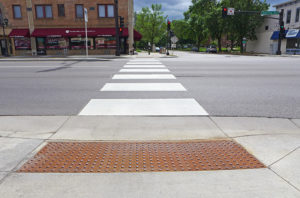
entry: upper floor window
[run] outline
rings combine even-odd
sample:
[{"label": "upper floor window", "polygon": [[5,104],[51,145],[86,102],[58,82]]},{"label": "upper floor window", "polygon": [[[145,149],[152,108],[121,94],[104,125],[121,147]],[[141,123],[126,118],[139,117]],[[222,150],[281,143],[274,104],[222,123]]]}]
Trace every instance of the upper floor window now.
[{"label": "upper floor window", "polygon": [[295,22],[299,22],[299,18],[300,10],[300,6],[298,9],[297,7],[296,13],[296,17]]},{"label": "upper floor window", "polygon": [[52,10],[52,6],[50,5],[37,5],[36,8],[36,17],[39,18],[53,18]]},{"label": "upper floor window", "polygon": [[76,14],[76,18],[83,18],[84,16],[84,8],[82,4],[77,4],[76,6],[75,4]]},{"label": "upper floor window", "polygon": [[289,24],[291,20],[291,10],[288,10],[287,12],[287,16],[286,23]]},{"label": "upper floor window", "polygon": [[98,5],[98,15],[100,18],[113,17],[114,17],[114,5]]},{"label": "upper floor window", "polygon": [[19,5],[13,5],[13,11],[14,17],[15,19],[19,19],[22,18],[21,10],[21,6]]},{"label": "upper floor window", "polygon": [[58,16],[60,17],[64,17],[65,15],[65,9],[64,4],[60,4],[56,5],[58,6]]}]

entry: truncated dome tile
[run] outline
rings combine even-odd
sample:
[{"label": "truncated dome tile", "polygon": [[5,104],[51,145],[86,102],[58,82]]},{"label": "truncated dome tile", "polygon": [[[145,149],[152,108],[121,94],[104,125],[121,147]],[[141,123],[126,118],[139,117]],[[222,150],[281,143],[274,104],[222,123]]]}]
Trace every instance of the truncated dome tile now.
[{"label": "truncated dome tile", "polygon": [[225,170],[240,169],[245,169],[264,168],[265,166],[249,153],[241,146],[234,141],[222,140],[216,141],[170,142],[50,142],[21,168],[18,172],[47,173],[94,173],[131,172],[189,171]]}]

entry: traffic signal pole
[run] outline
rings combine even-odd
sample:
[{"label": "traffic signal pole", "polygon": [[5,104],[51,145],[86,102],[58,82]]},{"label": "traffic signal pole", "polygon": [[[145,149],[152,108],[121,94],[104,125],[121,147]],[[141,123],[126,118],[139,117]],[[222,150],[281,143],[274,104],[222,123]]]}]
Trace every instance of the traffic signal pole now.
[{"label": "traffic signal pole", "polygon": [[120,56],[120,34],[119,23],[118,8],[118,0],[114,0],[115,6],[114,5],[115,21],[116,31],[115,35],[116,39],[116,56]]},{"label": "traffic signal pole", "polygon": [[171,23],[168,19],[167,24],[167,50],[166,55],[167,55],[171,54],[169,53],[170,41],[170,35],[171,27]]},{"label": "traffic signal pole", "polygon": [[284,28],[284,23],[283,18],[284,10],[282,9],[279,16],[279,23],[280,29],[279,34],[278,45],[278,49],[276,53],[277,55],[281,55],[282,54],[281,49],[281,44],[283,36],[284,33],[281,31],[285,31]]}]

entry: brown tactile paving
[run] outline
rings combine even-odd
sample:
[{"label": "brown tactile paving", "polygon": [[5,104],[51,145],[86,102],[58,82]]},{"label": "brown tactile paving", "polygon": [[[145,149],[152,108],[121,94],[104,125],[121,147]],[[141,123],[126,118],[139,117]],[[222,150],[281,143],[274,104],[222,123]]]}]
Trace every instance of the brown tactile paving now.
[{"label": "brown tactile paving", "polygon": [[193,171],[216,170],[249,169],[266,167],[241,146],[233,141],[219,140],[217,141],[172,142],[50,142],[20,169],[18,172],[37,172],[70,173],[84,173],[88,172],[92,173],[131,172],[147,172],[170,171]]}]

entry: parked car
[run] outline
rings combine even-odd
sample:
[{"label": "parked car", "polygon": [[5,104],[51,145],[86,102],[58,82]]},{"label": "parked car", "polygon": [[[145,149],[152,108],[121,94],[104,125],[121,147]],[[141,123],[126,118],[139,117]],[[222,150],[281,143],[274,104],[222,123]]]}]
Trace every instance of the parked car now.
[{"label": "parked car", "polygon": [[156,48],[156,52],[160,52],[160,47],[156,47],[155,50]]},{"label": "parked car", "polygon": [[191,50],[195,52],[199,52],[199,49],[197,47],[193,47]]},{"label": "parked car", "polygon": [[210,45],[206,48],[206,52],[209,53],[217,53],[217,47],[214,45]]}]

